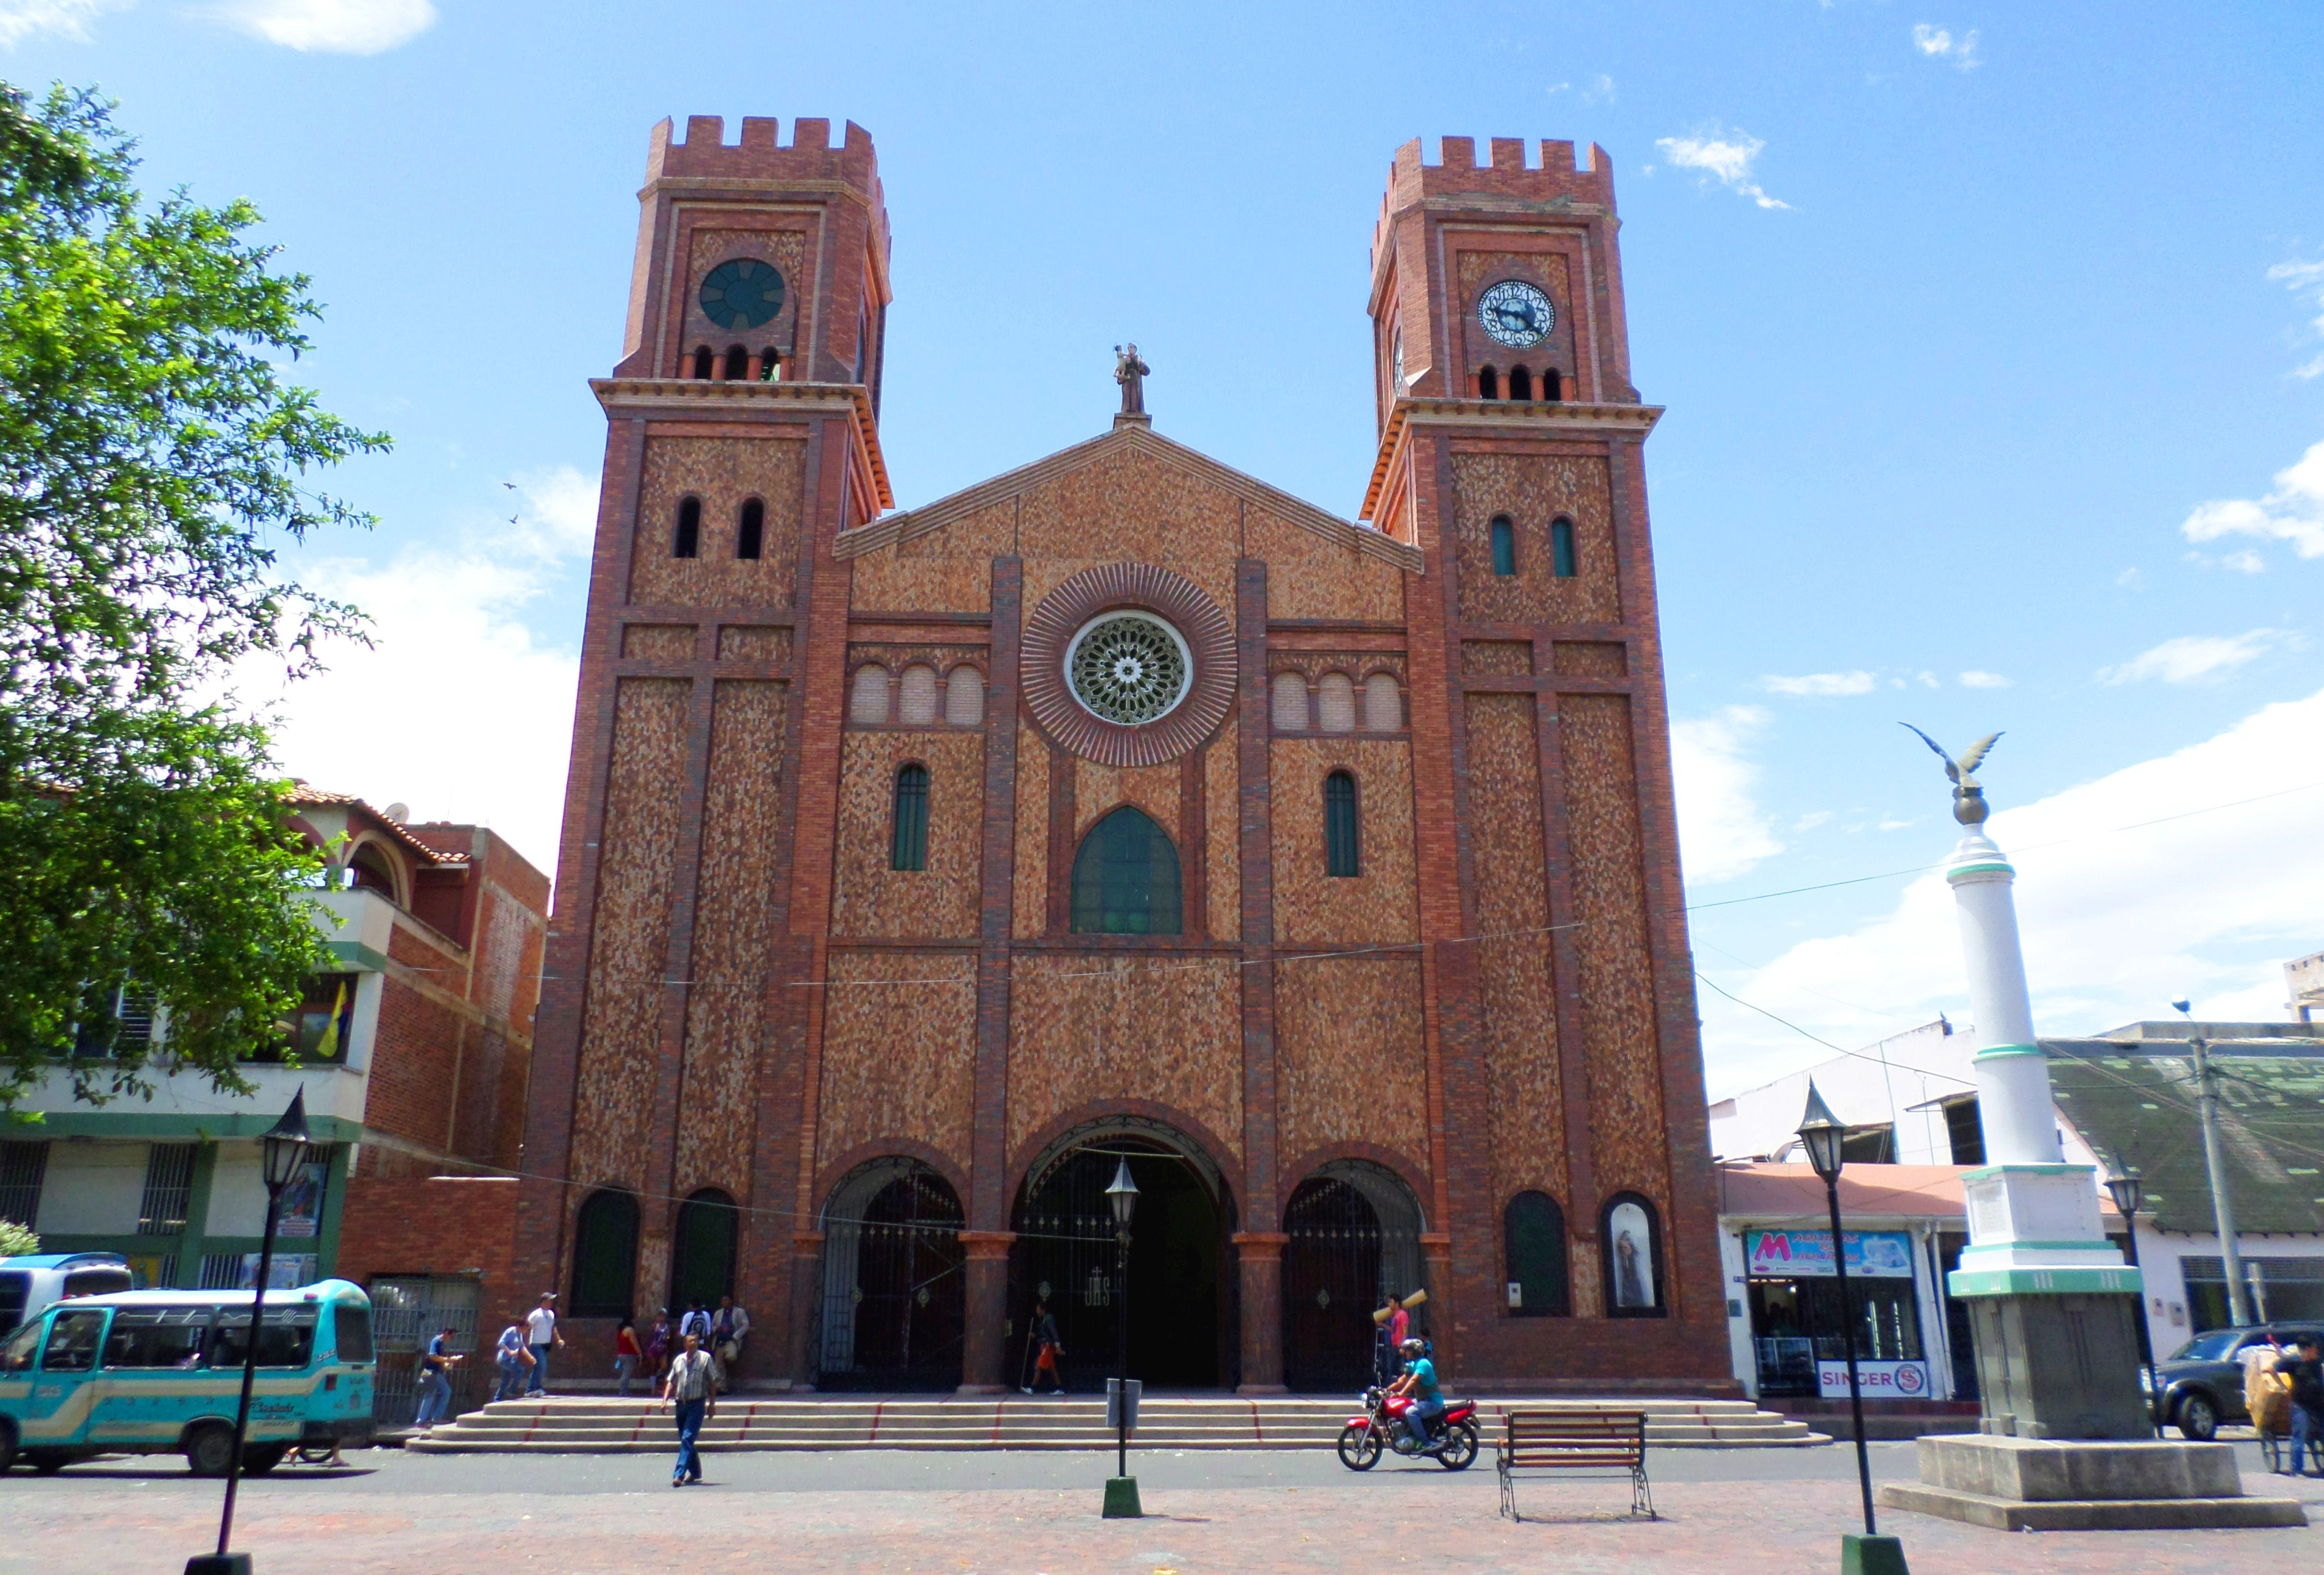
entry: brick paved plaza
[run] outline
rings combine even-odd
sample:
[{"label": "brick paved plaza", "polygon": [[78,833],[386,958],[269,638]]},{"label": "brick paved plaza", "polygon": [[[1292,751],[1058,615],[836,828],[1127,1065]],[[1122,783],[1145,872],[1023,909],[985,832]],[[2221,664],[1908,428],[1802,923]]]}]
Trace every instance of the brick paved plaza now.
[{"label": "brick paved plaza", "polygon": [[[1430,1566],[1453,1571],[1734,1571],[1736,1575],[1838,1570],[1838,1537],[1858,1513],[1851,1451],[1834,1449],[1663,1455],[1655,1460],[1658,1524],[1624,1521],[1627,1487],[1609,1480],[1532,1487],[1524,1502],[1543,1519],[1517,1525],[1500,1518],[1489,1458],[1457,1478],[1432,1467],[1386,1467],[1358,1478],[1326,1454],[1213,1452],[1133,1457],[1149,1517],[1110,1524],[1098,1518],[1099,1484],[1111,1462],[1095,1454],[860,1452],[712,1457],[708,1486],[673,1493],[662,1459],[629,1456],[423,1457],[384,1451],[357,1454],[358,1469],[337,1475],[288,1468],[245,1487],[236,1545],[253,1553],[261,1575],[467,1575],[472,1572],[831,1571],[1143,1575]],[[0,1575],[172,1570],[215,1534],[218,1485],[189,1479],[178,1460],[114,1459],[40,1478],[20,1469],[1,1481]],[[2010,1535],[1899,1514],[1883,1524],[1904,1538],[1914,1575],[2105,1571],[2107,1575],[2306,1566],[2317,1557],[2312,1530]],[[1876,1444],[1877,1475],[1910,1475],[1911,1445]],[[2285,1491],[2285,1479],[2258,1477],[2255,1455],[2246,1462],[2252,1491]],[[2301,1483],[2312,1515],[2324,1515],[2324,1483]]]}]

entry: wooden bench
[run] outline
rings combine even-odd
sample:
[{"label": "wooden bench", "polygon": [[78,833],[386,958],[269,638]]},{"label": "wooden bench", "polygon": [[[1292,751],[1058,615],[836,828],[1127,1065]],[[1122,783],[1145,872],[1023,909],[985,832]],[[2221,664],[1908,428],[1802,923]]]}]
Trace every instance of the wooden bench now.
[{"label": "wooden bench", "polygon": [[1511,1411],[1505,1414],[1503,1433],[1497,1445],[1497,1471],[1500,1481],[1502,1514],[1519,1521],[1514,1481],[1517,1473],[1628,1472],[1633,1489],[1632,1515],[1656,1520],[1646,1466],[1646,1417],[1643,1412],[1600,1410]]}]

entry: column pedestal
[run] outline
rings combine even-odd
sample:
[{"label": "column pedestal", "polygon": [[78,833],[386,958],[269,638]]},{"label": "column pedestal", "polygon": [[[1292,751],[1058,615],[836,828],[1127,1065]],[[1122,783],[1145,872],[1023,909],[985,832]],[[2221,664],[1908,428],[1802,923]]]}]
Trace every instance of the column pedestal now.
[{"label": "column pedestal", "polygon": [[1008,1390],[1006,1281],[1008,1252],[1016,1237],[1012,1231],[963,1230],[957,1234],[965,1249],[965,1326],[963,1377],[957,1392],[964,1395],[997,1394]]},{"label": "column pedestal", "polygon": [[1290,1237],[1284,1232],[1237,1232],[1231,1239],[1240,1254],[1240,1364],[1241,1378],[1237,1393],[1250,1395],[1285,1393],[1281,1343],[1281,1257]]}]

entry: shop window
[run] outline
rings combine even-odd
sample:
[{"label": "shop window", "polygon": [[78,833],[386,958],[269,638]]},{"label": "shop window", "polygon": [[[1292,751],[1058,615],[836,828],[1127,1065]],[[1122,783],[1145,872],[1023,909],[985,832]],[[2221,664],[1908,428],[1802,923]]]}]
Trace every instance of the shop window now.
[{"label": "shop window", "polygon": [[1074,861],[1072,878],[1071,930],[1082,934],[1178,935],[1182,928],[1179,856],[1167,836],[1155,822],[1135,807],[1123,805],[1101,819],[1084,838]]},{"label": "shop window", "polygon": [[632,1312],[640,1216],[638,1200],[626,1191],[603,1190],[592,1193],[581,1205],[576,1218],[572,1292],[567,1314],[581,1317],[626,1316]]},{"label": "shop window", "polygon": [[1343,769],[1327,775],[1323,786],[1326,870],[1329,877],[1357,877],[1360,873],[1360,846],[1356,788],[1352,776]]},{"label": "shop window", "polygon": [[1492,572],[1498,577],[1508,577],[1517,575],[1516,542],[1513,521],[1507,516],[1497,516],[1490,521],[1489,534]]},{"label": "shop window", "polygon": [[1578,572],[1573,523],[1569,520],[1561,518],[1554,521],[1551,530],[1551,539],[1554,576],[1560,578],[1574,578]]},{"label": "shop window", "polygon": [[682,500],[679,505],[672,543],[672,555],[674,558],[691,559],[699,556],[701,505],[698,498],[689,496]]},{"label": "shop window", "polygon": [[1664,1257],[1657,1213],[1653,1203],[1640,1194],[1626,1192],[1608,1200],[1601,1216],[1600,1236],[1606,1307],[1609,1317],[1658,1317],[1665,1314]]},{"label": "shop window", "polygon": [[929,777],[926,766],[915,763],[903,766],[896,775],[893,792],[890,869],[900,871],[923,871],[927,867]]},{"label": "shop window", "polygon": [[1563,1317],[1571,1312],[1565,1222],[1556,1201],[1538,1190],[1520,1193],[1508,1202],[1504,1214],[1505,1291],[1507,1312],[1512,1317]]},{"label": "shop window", "polygon": [[736,557],[744,560],[757,560],[761,557],[763,546],[764,506],[761,500],[752,497],[742,505],[738,523],[736,544]]}]

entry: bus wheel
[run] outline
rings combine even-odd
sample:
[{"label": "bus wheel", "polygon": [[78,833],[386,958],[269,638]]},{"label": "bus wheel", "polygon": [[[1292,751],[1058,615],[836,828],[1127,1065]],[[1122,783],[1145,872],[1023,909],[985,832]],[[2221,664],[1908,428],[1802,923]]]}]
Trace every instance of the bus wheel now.
[{"label": "bus wheel", "polygon": [[288,1444],[269,1444],[246,1447],[244,1457],[243,1471],[248,1475],[263,1475],[274,1469],[281,1461],[289,1451]]},{"label": "bus wheel", "polygon": [[72,1457],[65,1451],[51,1450],[35,1450],[24,1451],[24,1460],[42,1475],[53,1475],[69,1464]]},{"label": "bus wheel", "polygon": [[234,1442],[232,1430],[221,1423],[209,1423],[196,1429],[187,1439],[184,1451],[191,1473],[198,1477],[221,1478],[227,1474],[233,1459]]},{"label": "bus wheel", "polygon": [[13,1426],[0,1419],[0,1472],[4,1472],[13,1465],[17,1456],[16,1436]]}]

